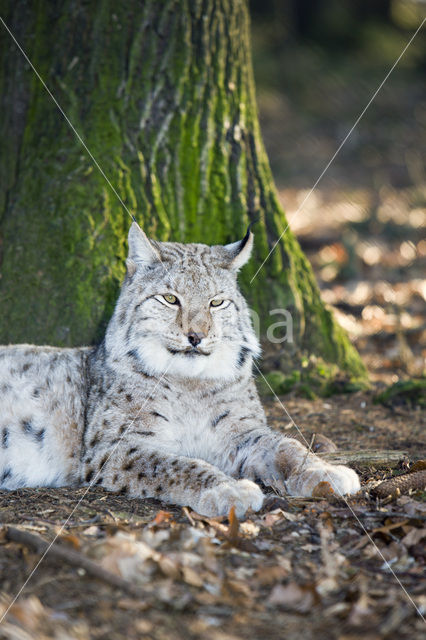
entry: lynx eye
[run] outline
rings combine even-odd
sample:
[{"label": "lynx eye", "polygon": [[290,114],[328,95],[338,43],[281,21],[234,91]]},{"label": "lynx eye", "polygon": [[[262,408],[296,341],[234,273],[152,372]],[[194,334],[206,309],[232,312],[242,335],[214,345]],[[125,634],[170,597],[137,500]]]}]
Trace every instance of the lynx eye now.
[{"label": "lynx eye", "polygon": [[167,294],[163,295],[164,300],[170,304],[179,304],[179,302],[176,296],[172,294]]},{"label": "lynx eye", "polygon": [[210,302],[210,305],[213,307],[217,307],[221,306],[224,302],[224,300],[222,299],[215,299]]}]

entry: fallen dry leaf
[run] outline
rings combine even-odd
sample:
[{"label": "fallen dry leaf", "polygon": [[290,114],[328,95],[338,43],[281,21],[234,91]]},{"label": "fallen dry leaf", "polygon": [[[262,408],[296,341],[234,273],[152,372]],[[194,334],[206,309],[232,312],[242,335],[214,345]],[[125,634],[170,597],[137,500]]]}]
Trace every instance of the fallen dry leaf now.
[{"label": "fallen dry leaf", "polygon": [[426,503],[422,503],[415,500],[409,496],[401,496],[396,500],[396,504],[401,507],[404,512],[411,516],[415,516],[418,514],[426,514]]},{"label": "fallen dry leaf", "polygon": [[426,537],[426,528],[418,529],[413,527],[410,532],[402,538],[401,543],[408,547],[413,546],[417,544]]},{"label": "fallen dry leaf", "polygon": [[182,576],[184,581],[188,584],[192,586],[199,587],[203,587],[203,580],[200,574],[192,568],[188,566],[182,566]]},{"label": "fallen dry leaf", "polygon": [[229,526],[227,534],[228,539],[230,542],[237,543],[239,535],[239,522],[236,516],[235,511],[235,507],[233,504],[230,509],[228,518],[229,522]]},{"label": "fallen dry leaf", "polygon": [[117,601],[117,606],[122,609],[132,611],[141,611],[145,610],[151,606],[149,604],[139,599],[129,598],[122,598]]},{"label": "fallen dry leaf", "polygon": [[239,522],[239,529],[241,533],[248,536],[255,537],[259,534],[260,529],[259,525],[256,524],[251,521],[247,521],[243,522]]},{"label": "fallen dry leaf", "polygon": [[155,517],[150,524],[150,526],[158,526],[166,524],[166,525],[170,525],[173,521],[173,514],[170,512],[162,510],[159,510],[156,515]]},{"label": "fallen dry leaf", "polygon": [[372,615],[372,610],[369,597],[363,592],[353,606],[349,615],[348,621],[350,625],[358,626],[362,625],[368,617]]},{"label": "fallen dry leaf", "polygon": [[262,519],[262,524],[266,527],[273,527],[277,522],[282,521],[284,517],[281,509],[278,509],[278,510],[265,514]]},{"label": "fallen dry leaf", "polygon": [[21,624],[24,628],[31,629],[35,629],[41,620],[48,615],[48,611],[42,604],[38,598],[34,596],[29,597],[18,601],[10,608],[9,616]]},{"label": "fallen dry leaf", "polygon": [[181,576],[180,564],[178,558],[165,555],[159,554],[157,561],[158,561],[158,565],[161,571],[165,576],[170,578],[174,580],[178,580]]},{"label": "fallen dry leaf", "polygon": [[60,540],[63,541],[71,546],[75,549],[80,549],[81,547],[81,542],[79,538],[76,535],[72,534],[65,534],[61,535]]},{"label": "fallen dry leaf", "polygon": [[269,566],[259,567],[255,575],[255,577],[258,583],[263,586],[268,586],[276,583],[287,577],[291,568],[291,566],[287,568],[277,565]]},{"label": "fallen dry leaf", "polygon": [[408,473],[412,473],[414,472],[426,470],[426,460],[418,460],[409,468]]},{"label": "fallen dry leaf", "polygon": [[296,611],[302,613],[308,612],[319,600],[317,593],[312,585],[301,586],[294,582],[291,582],[286,585],[277,584],[273,589],[268,599],[268,604],[278,606],[288,610]]},{"label": "fallen dry leaf", "polygon": [[143,578],[145,582],[152,575],[155,570],[156,564],[160,558],[160,554],[143,541],[136,540],[134,535],[122,532],[118,532],[117,534],[94,544],[91,549],[91,555],[98,559],[102,567],[126,579],[136,581]]},{"label": "fallen dry leaf", "polygon": [[[1,637],[7,640],[35,640],[35,638],[42,640],[89,640],[89,628],[85,621],[80,620],[72,621],[64,614],[53,610],[43,605],[41,601],[35,596],[30,596],[18,600],[11,608],[1,625]],[[3,602],[0,605],[0,615],[6,610],[7,604]]]}]

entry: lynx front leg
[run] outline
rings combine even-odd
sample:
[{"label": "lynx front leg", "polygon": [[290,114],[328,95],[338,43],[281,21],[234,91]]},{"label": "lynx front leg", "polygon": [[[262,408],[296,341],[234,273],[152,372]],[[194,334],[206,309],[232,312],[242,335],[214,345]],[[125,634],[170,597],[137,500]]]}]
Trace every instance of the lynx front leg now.
[{"label": "lynx front leg", "polygon": [[237,438],[236,453],[231,474],[237,477],[245,477],[256,478],[268,486],[273,486],[292,495],[310,496],[316,485],[322,481],[328,481],[336,493],[340,495],[356,493],[360,487],[359,478],[353,470],[344,466],[327,463],[319,457],[311,453],[300,443],[294,439],[280,436],[264,429],[260,430],[252,429],[246,432],[239,433]]},{"label": "lynx front leg", "polygon": [[[263,494],[256,484],[247,479],[237,480],[227,475],[214,466],[201,460],[155,452],[141,452],[137,447],[131,447],[117,455],[113,454],[108,460],[106,455],[98,462],[99,476],[96,483],[112,491],[119,492],[132,497],[145,497],[156,498],[167,502],[190,507],[203,515],[212,516],[227,515],[231,506],[235,506],[237,516],[242,517],[249,507],[256,511],[261,508],[263,501]],[[85,480],[91,482],[91,470],[86,469]]]},{"label": "lynx front leg", "polygon": [[360,481],[355,471],[343,465],[331,465],[306,449],[302,444],[291,438],[283,438],[276,456],[276,466],[284,480],[287,491],[292,495],[311,496],[313,490],[319,482],[325,481],[329,482],[335,492],[340,495],[357,493],[360,488]]}]

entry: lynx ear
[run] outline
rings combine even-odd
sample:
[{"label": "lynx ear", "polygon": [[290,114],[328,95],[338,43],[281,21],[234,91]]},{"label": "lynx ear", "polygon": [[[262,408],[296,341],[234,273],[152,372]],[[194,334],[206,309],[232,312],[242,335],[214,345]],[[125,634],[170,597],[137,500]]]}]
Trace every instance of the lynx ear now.
[{"label": "lynx ear", "polygon": [[249,260],[253,246],[254,235],[251,231],[251,225],[249,225],[246,234],[242,240],[223,246],[230,258],[230,263],[228,264],[228,268],[237,271]]},{"label": "lynx ear", "polygon": [[137,266],[147,267],[157,262],[161,262],[160,254],[158,250],[148,238],[139,226],[135,220],[131,226],[129,231],[128,238],[129,251],[128,255],[127,264],[128,274],[131,275],[135,272]]}]

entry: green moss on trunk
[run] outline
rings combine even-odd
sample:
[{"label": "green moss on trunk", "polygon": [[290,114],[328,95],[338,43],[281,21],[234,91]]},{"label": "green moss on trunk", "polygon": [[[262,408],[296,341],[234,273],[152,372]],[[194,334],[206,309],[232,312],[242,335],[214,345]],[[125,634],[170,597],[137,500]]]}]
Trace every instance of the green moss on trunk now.
[{"label": "green moss on trunk", "polygon": [[[150,235],[160,239],[216,243],[232,241],[243,235],[248,223],[258,218],[254,258],[242,275],[242,285],[250,303],[266,322],[270,308],[283,307],[293,313],[295,344],[293,355],[296,366],[302,353],[315,354],[355,376],[365,375],[361,361],[345,335],[321,301],[311,268],[289,229],[255,280],[249,282],[287,223],[277,197],[259,129],[251,61],[248,12],[245,0],[214,0],[126,2],[67,0],[59,4],[41,0],[33,4],[7,2],[6,20],[22,42],[24,48],[130,210]],[[0,80],[4,89],[1,111],[6,114],[1,131],[3,149],[0,162],[0,205],[2,250],[0,342],[47,342],[69,346],[97,340],[110,314],[124,269],[126,232],[130,222],[128,215],[14,45],[3,33],[0,48]],[[21,100],[22,117],[13,119],[17,91]]]}]

